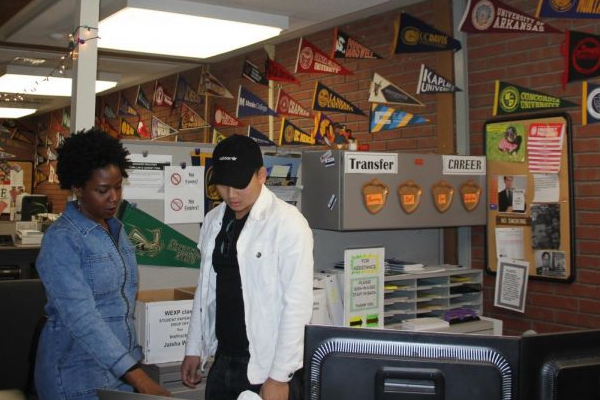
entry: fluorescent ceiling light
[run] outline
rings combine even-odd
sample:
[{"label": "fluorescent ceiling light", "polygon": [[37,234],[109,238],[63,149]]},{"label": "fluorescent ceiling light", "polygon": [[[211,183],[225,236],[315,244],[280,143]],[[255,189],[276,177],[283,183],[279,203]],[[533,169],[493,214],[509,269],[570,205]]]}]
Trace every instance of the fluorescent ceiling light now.
[{"label": "fluorescent ceiling light", "polygon": [[106,17],[100,21],[98,46],[102,48],[135,52],[197,58],[206,58],[257,43],[278,35],[281,31],[289,27],[289,18],[284,16],[181,0],[119,0],[111,4],[111,9],[103,12]]},{"label": "fluorescent ceiling light", "polygon": [[0,118],[4,118],[15,119],[23,117],[32,114],[37,111],[38,104],[35,103],[19,102],[10,102],[6,101],[0,103]]},{"label": "fluorescent ceiling light", "polygon": [[[10,65],[0,68],[0,92],[10,93],[31,94],[42,96],[61,96],[70,97],[72,94],[72,88],[71,71],[66,71],[62,75],[57,71],[47,68]],[[118,75],[111,74],[99,73],[95,88],[96,94],[116,86],[119,79]]]}]

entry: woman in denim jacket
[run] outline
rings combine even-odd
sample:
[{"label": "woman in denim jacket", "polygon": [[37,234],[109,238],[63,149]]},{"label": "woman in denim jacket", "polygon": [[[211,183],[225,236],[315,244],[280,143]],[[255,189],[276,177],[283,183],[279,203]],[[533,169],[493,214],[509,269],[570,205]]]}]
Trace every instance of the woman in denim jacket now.
[{"label": "woman in denim jacket", "polygon": [[36,267],[47,291],[48,302],[45,309],[48,318],[40,338],[35,370],[35,382],[39,399],[97,399],[96,389],[105,388],[162,395],[170,394],[148,377],[138,365],[143,353],[137,342],[134,327],[134,309],[138,278],[134,249],[115,213],[121,199],[122,179],[127,177],[126,169],[129,165],[128,154],[120,142],[103,131],[93,129],[72,135],[58,151],[57,171],[61,188],[73,190],[78,201],[69,202],[63,215],[49,227],[44,236]]}]

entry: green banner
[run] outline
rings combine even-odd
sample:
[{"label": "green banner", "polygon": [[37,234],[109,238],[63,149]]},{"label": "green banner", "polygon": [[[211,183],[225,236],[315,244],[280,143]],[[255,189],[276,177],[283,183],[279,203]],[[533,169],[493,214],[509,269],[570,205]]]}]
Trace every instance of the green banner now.
[{"label": "green banner", "polygon": [[503,115],[544,110],[551,110],[569,107],[574,107],[578,106],[576,103],[536,91],[505,82],[496,80],[495,85],[495,90],[493,111],[493,115]]},{"label": "green banner", "polygon": [[200,268],[200,254],[196,243],[162,222],[127,202],[123,201],[120,206],[118,214],[120,219],[123,223],[126,232],[136,249],[136,257],[138,264],[159,266],[196,268]]}]

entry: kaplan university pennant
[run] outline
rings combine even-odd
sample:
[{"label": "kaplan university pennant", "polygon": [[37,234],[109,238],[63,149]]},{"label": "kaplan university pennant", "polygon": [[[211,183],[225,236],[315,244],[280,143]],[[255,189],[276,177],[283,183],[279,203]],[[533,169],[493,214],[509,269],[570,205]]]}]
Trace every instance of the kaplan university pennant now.
[{"label": "kaplan university pennant", "polygon": [[394,42],[392,46],[392,54],[439,51],[448,50],[452,50],[457,51],[461,49],[461,43],[457,40],[432,27],[418,19],[402,11],[400,17],[394,22]]},{"label": "kaplan university pennant", "polygon": [[493,115],[503,115],[526,112],[530,112],[542,110],[550,110],[568,107],[574,107],[579,105],[572,102],[539,92],[521,87],[520,86],[500,81],[496,81],[495,86],[495,93],[494,100]]},{"label": "kaplan university pennant", "polygon": [[364,112],[338,94],[323,84],[317,81],[315,87],[313,98],[312,108],[317,111],[329,111],[361,115],[366,116]]},{"label": "kaplan university pennant", "polygon": [[368,101],[375,103],[381,103],[400,104],[416,106],[424,106],[424,104],[401,89],[377,73],[374,73],[370,88],[370,95]]},{"label": "kaplan university pennant", "polygon": [[372,104],[371,107],[369,130],[372,133],[388,130],[390,130],[416,124],[420,124],[428,122],[426,118],[406,112],[394,109],[382,104]]},{"label": "kaplan university pennant", "polygon": [[462,91],[447,79],[438,74],[433,70],[423,65],[422,63],[416,92],[417,94],[426,93],[448,93]]}]

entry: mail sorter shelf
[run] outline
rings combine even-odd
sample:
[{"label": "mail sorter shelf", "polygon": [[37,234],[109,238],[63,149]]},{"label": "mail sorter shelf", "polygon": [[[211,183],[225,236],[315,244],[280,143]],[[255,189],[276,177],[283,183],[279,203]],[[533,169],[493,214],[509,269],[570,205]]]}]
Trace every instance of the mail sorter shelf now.
[{"label": "mail sorter shelf", "polygon": [[445,312],[462,307],[467,307],[475,310],[478,314],[482,314],[482,271],[471,269],[450,269],[439,272],[423,274],[404,274],[385,277],[384,310],[385,326],[394,328],[404,320],[427,316],[434,316],[443,318]]}]

